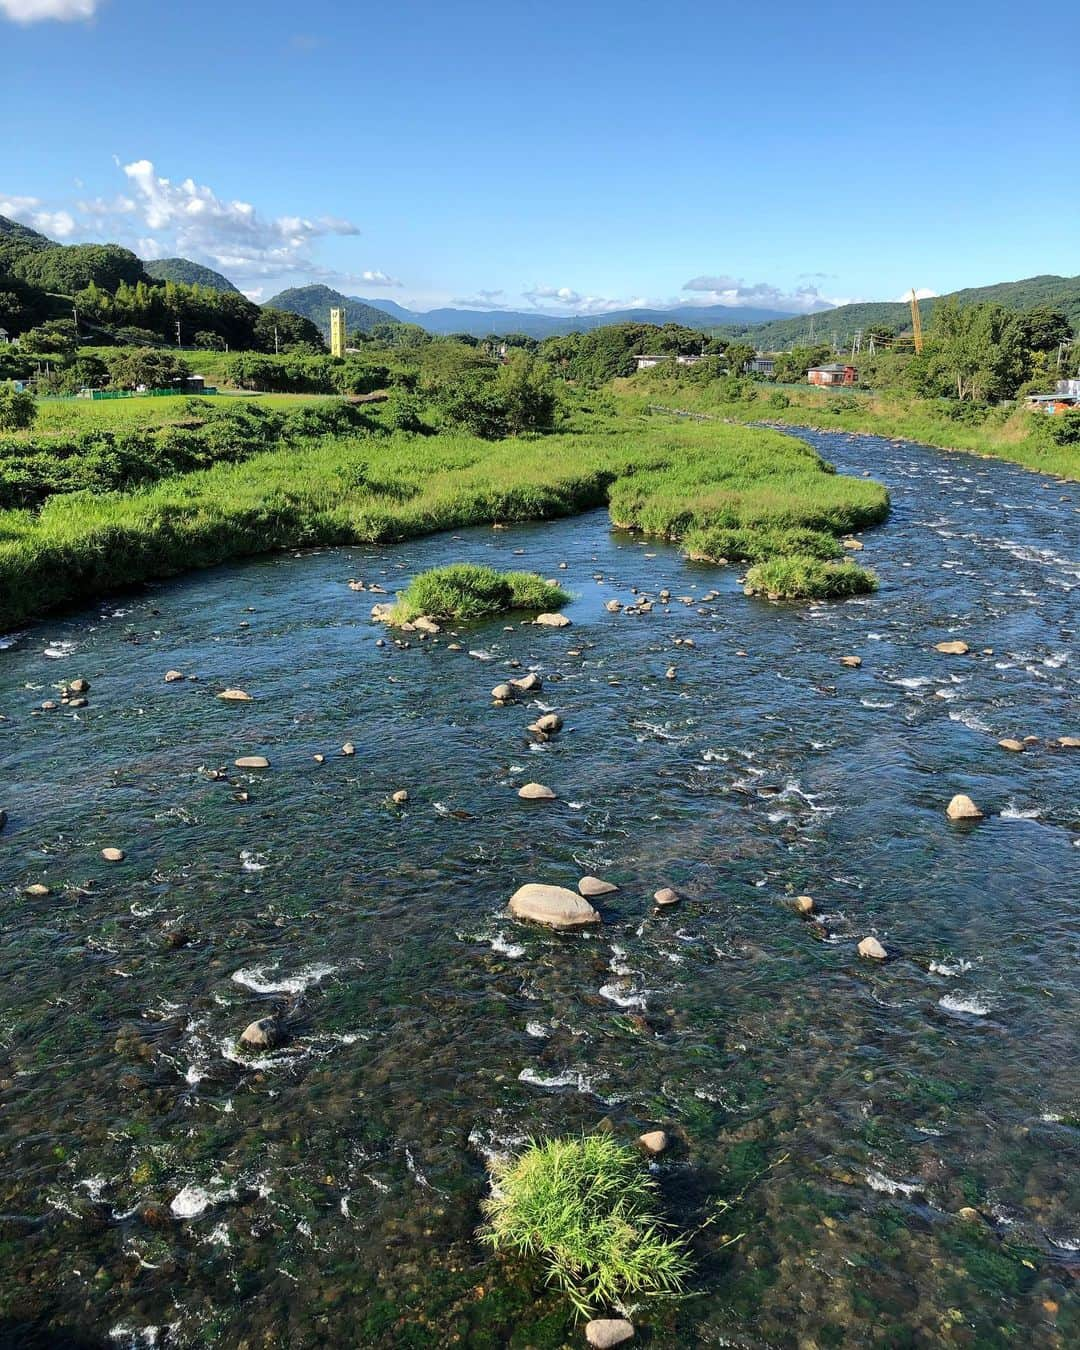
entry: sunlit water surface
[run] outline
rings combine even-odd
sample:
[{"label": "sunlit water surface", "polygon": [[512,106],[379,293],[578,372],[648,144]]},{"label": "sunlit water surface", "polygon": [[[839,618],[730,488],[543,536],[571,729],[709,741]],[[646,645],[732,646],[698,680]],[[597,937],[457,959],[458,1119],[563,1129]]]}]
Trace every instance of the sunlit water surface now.
[{"label": "sunlit water surface", "polygon": [[[410,543],[265,558],[179,579],[25,631],[0,654],[5,831],[0,839],[0,1342],[128,1346],[558,1345],[579,1338],[559,1301],[475,1243],[486,1155],[536,1135],[609,1125],[625,1139],[659,1124],[675,1141],[656,1170],[670,1214],[697,1235],[694,1298],[637,1314],[661,1346],[1076,1345],[1080,1263],[1077,955],[1080,939],[1080,754],[1049,743],[1080,732],[1076,644],[1080,610],[1080,491],[1009,466],[871,438],[808,434],[843,471],[873,471],[894,496],[890,522],[863,537],[882,590],[843,605],[783,606],[743,598],[735,572],[686,564],[674,549],[611,531],[605,515]],[[347,589],[351,576],[392,589],[416,570],[460,558],[557,575],[576,596],[564,631],[494,622],[397,649],[367,617],[375,596]],[[526,880],[572,885],[586,872],[618,881],[598,933],[562,938],[508,920],[505,901]],[[245,1024],[284,1007],[287,1043],[251,1060],[235,1047]],[[518,664],[545,677],[537,703],[496,709],[488,692]],[[74,676],[91,680],[88,708],[34,711]],[[539,706],[561,711],[567,728],[543,747],[525,733]],[[606,612],[634,588],[674,597],[640,617]],[[949,825],[943,807],[965,791],[988,813],[975,827]],[[515,788],[535,779],[558,791],[555,804],[520,802]],[[859,960],[855,944],[873,933],[891,953],[884,966]],[[667,883],[685,896],[674,911],[655,912],[650,896]],[[821,922],[795,917],[791,897],[813,895]],[[941,656],[934,642],[964,637],[973,655]],[[234,770],[241,754],[267,754],[268,772]],[[1010,755],[996,741],[1030,735],[1039,743]],[[251,692],[248,704],[215,699],[225,685]],[[170,667],[199,678],[165,684]]]}]

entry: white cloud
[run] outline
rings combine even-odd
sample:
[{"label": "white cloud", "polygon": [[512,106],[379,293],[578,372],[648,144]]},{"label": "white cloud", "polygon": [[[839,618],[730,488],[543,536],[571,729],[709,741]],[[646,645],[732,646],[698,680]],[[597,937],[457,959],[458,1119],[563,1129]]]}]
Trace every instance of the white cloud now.
[{"label": "white cloud", "polygon": [[361,279],[369,285],[381,287],[399,288],[404,284],[399,280],[378,269],[364,270],[361,275]]},{"label": "white cloud", "polygon": [[20,222],[52,237],[60,239],[70,236],[75,229],[76,222],[70,213],[64,210],[45,210],[40,200],[34,197],[20,196],[0,197],[0,214]]},{"label": "white cloud", "polygon": [[310,245],[318,238],[330,235],[349,236],[360,233],[355,223],[335,216],[308,217],[298,216],[262,217],[251,203],[219,197],[213,189],[190,178],[177,182],[158,174],[151,160],[143,159],[122,166],[132,188],[132,197],[119,196],[113,203],[104,203],[106,215],[132,216],[153,235],[166,234],[175,253],[210,262],[240,278],[251,279],[318,270],[309,258]]},{"label": "white cloud", "polygon": [[99,0],[0,0],[0,13],[15,22],[27,24],[45,20],[70,21],[92,19],[98,7]]},{"label": "white cloud", "polygon": [[693,278],[683,285],[683,290],[699,293],[704,297],[700,303],[733,306],[751,306],[788,311],[807,312],[831,308],[837,302],[822,295],[817,286],[809,285],[789,291],[767,282],[749,284],[742,279],[723,275],[712,276],[704,275]]},{"label": "white cloud", "polygon": [[[937,298],[938,294],[935,290],[928,288],[917,288],[914,293],[916,298],[920,300],[932,298]],[[908,303],[911,298],[911,289],[910,289],[897,298],[897,303]]]},{"label": "white cloud", "polygon": [[650,303],[640,297],[624,299],[585,295],[565,286],[536,285],[520,294],[534,306],[539,307],[543,301],[564,307],[576,314],[601,314],[627,308],[642,307]]}]

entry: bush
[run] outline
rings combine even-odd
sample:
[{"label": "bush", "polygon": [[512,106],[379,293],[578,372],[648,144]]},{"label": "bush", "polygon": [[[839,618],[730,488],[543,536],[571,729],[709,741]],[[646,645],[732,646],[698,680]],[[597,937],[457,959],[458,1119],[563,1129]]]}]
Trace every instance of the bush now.
[{"label": "bush", "polygon": [[797,554],[776,557],[754,565],[747,573],[746,588],[747,594],[761,594],[773,599],[815,599],[840,598],[869,593],[877,589],[877,579],[872,572],[851,562],[825,562],[810,556]]},{"label": "bush", "polygon": [[494,1250],[542,1259],[547,1281],[564,1290],[579,1315],[588,1316],[625,1300],[649,1295],[672,1296],[681,1292],[692,1265],[683,1238],[665,1236],[665,1225],[654,1211],[657,1187],[638,1153],[605,1134],[533,1144],[516,1158],[497,1161],[491,1167],[492,1195],[482,1203],[487,1222],[480,1235]]},{"label": "bush", "polygon": [[0,384],[0,431],[12,431],[25,429],[31,427],[37,415],[37,404],[32,394],[24,390],[17,389],[13,384]]},{"label": "bush", "polygon": [[842,547],[835,536],[821,531],[795,527],[787,529],[765,529],[749,527],[706,527],[691,529],[683,540],[685,553],[693,560],[717,562],[722,560],[759,562],[778,555],[802,554],[824,560],[842,557]]},{"label": "bush", "polygon": [[400,594],[393,611],[393,622],[402,623],[423,615],[435,618],[467,620],[514,609],[540,610],[557,608],[568,601],[568,595],[559,588],[535,574],[520,572],[499,573],[491,567],[461,563],[432,569],[413,578],[406,590]]}]

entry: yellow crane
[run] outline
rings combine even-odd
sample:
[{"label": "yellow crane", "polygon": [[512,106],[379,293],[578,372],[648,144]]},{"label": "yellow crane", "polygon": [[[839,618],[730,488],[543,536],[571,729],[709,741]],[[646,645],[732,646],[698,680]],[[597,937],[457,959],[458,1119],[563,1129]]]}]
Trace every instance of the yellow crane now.
[{"label": "yellow crane", "polygon": [[915,352],[920,355],[923,350],[923,339],[921,315],[919,304],[915,288],[912,287],[910,297],[910,304]]}]

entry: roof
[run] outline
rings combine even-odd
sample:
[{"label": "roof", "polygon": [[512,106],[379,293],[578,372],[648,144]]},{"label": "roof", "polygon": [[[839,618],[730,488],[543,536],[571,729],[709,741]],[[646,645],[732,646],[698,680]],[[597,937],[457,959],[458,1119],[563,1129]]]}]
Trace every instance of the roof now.
[{"label": "roof", "polygon": [[843,372],[849,369],[854,369],[854,367],[848,364],[833,363],[809,368],[810,370],[824,372]]}]

